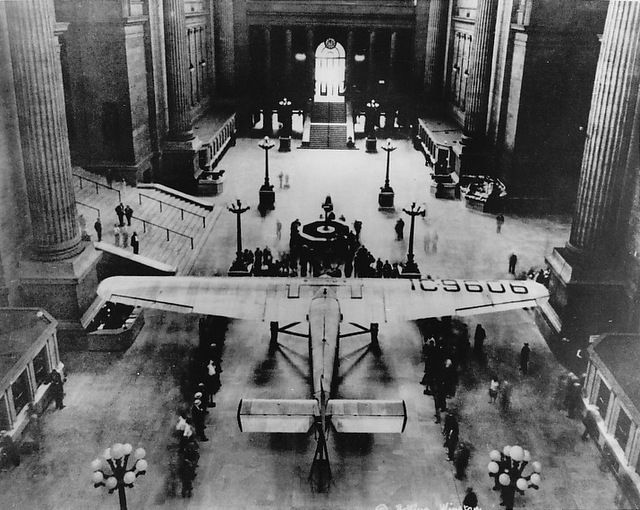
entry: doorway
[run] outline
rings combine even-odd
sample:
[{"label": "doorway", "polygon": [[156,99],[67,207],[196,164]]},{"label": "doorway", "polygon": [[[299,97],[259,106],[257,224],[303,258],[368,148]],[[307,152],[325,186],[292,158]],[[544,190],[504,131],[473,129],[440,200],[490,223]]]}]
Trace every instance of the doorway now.
[{"label": "doorway", "polygon": [[342,101],[345,90],[345,70],[346,66],[345,51],[343,46],[332,38],[328,38],[317,47],[315,54],[315,101]]}]

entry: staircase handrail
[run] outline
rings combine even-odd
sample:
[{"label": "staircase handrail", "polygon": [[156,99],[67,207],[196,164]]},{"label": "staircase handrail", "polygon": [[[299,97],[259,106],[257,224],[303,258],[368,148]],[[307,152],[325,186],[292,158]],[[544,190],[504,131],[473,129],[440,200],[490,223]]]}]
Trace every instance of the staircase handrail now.
[{"label": "staircase handrail", "polygon": [[86,204],[78,200],[74,201],[78,204],[91,209],[97,211],[98,220],[100,217],[100,209],[96,207]]},{"label": "staircase handrail", "polygon": [[99,194],[98,188],[99,186],[118,193],[119,201],[121,203],[121,192],[111,186],[103,184],[83,176],[75,173],[73,173],[74,176],[79,178],[80,182],[80,189],[83,189],[83,179],[94,184],[96,188],[96,194]]},{"label": "staircase handrail", "polygon": [[157,198],[138,192],[139,200],[139,205],[142,205],[142,197],[143,197],[159,202],[160,206],[160,212],[162,212],[162,206],[163,204],[173,208],[181,210],[181,220],[184,221],[184,212],[200,217],[202,220],[203,228],[206,228],[206,216],[190,211],[186,210],[183,208],[169,203]]},{"label": "staircase handrail", "polygon": [[165,230],[167,235],[167,241],[170,241],[169,232],[171,232],[180,236],[188,238],[190,241],[192,251],[194,248],[194,244],[193,237],[176,231],[167,227],[157,224],[145,219],[136,216],[132,216],[132,219],[135,219],[143,223],[143,233],[146,233],[146,228],[147,224],[151,225]]}]

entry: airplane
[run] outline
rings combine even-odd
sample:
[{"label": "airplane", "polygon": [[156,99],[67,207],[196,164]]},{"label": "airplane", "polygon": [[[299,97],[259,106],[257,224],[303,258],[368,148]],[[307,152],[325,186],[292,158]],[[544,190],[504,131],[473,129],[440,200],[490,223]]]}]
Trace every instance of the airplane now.
[{"label": "airplane", "polygon": [[[176,312],[214,315],[237,319],[267,321],[271,323],[270,351],[277,347],[277,334],[281,332],[308,339],[309,362],[311,375],[311,394],[309,399],[240,399],[237,416],[240,430],[244,432],[272,432],[307,433],[313,429],[318,433],[318,443],[312,466],[324,465],[330,475],[325,434],[331,425],[339,433],[403,433],[407,420],[405,400],[352,400],[331,398],[335,393],[339,359],[340,340],[353,335],[371,333],[371,347],[378,349],[377,331],[380,322],[405,321],[447,316],[464,316],[538,306],[548,299],[548,290],[542,285],[533,281],[505,280],[487,281],[444,279],[380,279],[236,277],[144,277],[116,276],[101,281],[97,294],[106,301]],[[295,332],[292,328],[302,323],[303,318],[308,324],[308,333]],[[345,323],[355,326],[356,332],[342,333],[340,326]],[[294,317],[302,320],[278,326]]]}]

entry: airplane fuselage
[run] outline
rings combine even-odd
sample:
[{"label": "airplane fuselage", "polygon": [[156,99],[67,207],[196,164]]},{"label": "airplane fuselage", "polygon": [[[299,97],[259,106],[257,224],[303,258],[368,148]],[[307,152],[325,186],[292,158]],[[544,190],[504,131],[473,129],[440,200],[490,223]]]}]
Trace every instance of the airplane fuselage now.
[{"label": "airplane fuselage", "polygon": [[338,359],[339,345],[340,306],[334,290],[330,287],[323,287],[314,296],[311,301],[308,318],[309,326],[309,356],[311,368],[313,397],[317,399],[323,410],[332,390],[333,377],[337,370],[336,364]]}]

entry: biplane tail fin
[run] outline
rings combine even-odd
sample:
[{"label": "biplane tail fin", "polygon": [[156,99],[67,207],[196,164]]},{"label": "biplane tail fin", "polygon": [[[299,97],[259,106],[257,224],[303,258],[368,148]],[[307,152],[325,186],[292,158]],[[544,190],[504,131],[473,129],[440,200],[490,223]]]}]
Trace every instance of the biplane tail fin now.
[{"label": "biplane tail fin", "polygon": [[327,402],[327,415],[337,432],[344,433],[402,433],[405,429],[407,418],[406,403],[402,400],[360,400],[332,399]]},{"label": "biplane tail fin", "polygon": [[238,406],[237,416],[239,427],[242,432],[297,433],[306,433],[310,430],[320,413],[318,401],[312,399],[241,399]]}]

